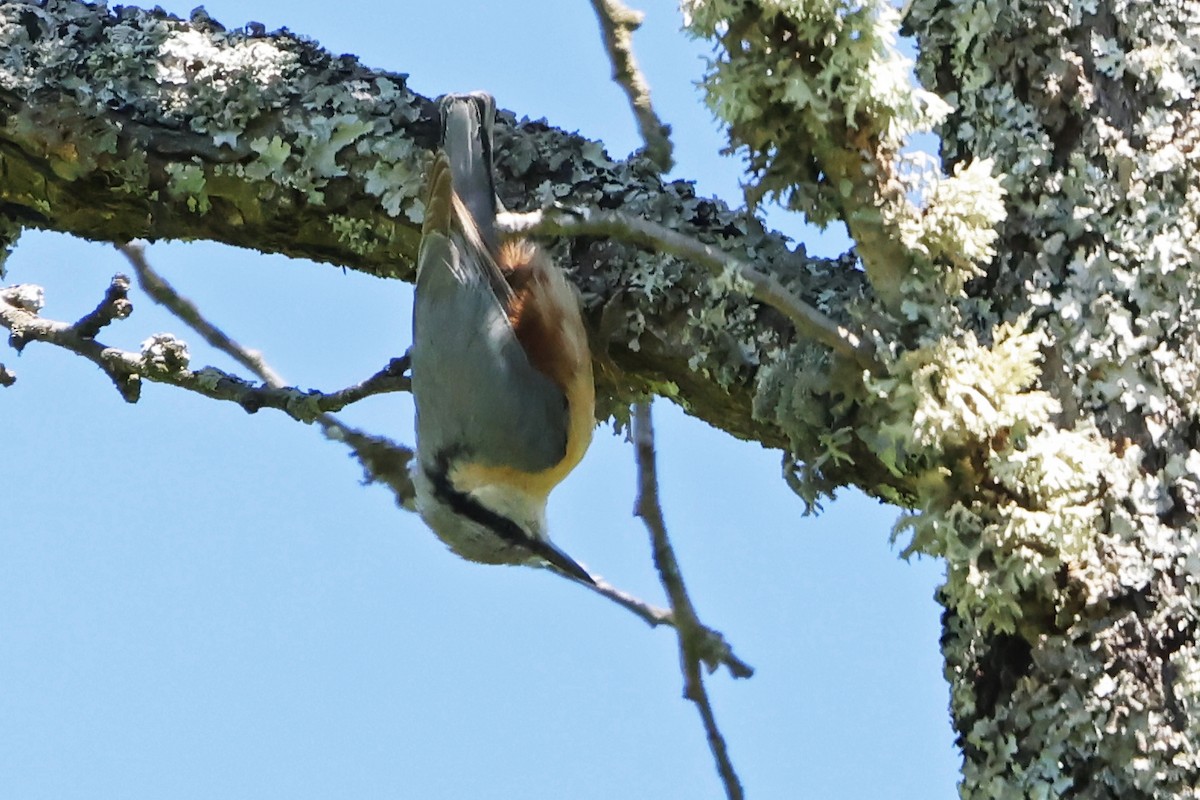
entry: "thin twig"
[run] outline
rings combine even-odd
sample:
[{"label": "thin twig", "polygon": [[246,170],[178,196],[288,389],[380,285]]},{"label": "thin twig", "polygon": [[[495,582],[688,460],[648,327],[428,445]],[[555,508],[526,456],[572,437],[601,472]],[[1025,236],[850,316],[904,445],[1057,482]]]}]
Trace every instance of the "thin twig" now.
[{"label": "thin twig", "polygon": [[[586,584],[580,581],[576,582],[632,612],[653,628],[662,625],[677,628],[675,618],[670,610],[649,604],[615,587],[600,577],[594,576],[594,584]],[[724,665],[733,677],[743,679],[752,677],[754,673],[753,667],[738,657],[720,632],[707,627],[697,621],[696,635],[704,639],[702,649],[705,654],[705,663],[715,666]]]},{"label": "thin twig", "polygon": [[157,303],[163,306],[203,337],[211,346],[225,353],[248,369],[270,387],[280,387],[285,382],[265,364],[260,353],[241,346],[205,319],[194,304],[174,291],[166,281],[154,271],[146,259],[144,245],[138,242],[126,242],[115,245],[133,267],[138,278],[139,286]]},{"label": "thin twig", "polygon": [[[209,345],[226,354],[272,388],[283,388],[287,382],[268,365],[260,352],[242,345],[204,317],[196,305],[178,293],[147,261],[143,244],[136,242],[128,242],[115,245],[133,267],[141,288],[157,303],[165,307],[175,316],[203,337]],[[391,360],[386,366],[374,375],[356,385],[334,392],[320,395],[320,409],[325,412],[336,411],[372,395],[398,391],[410,391],[411,385],[406,373],[410,367],[408,355]]]},{"label": "thin twig", "polygon": [[[647,156],[663,174],[672,168],[672,146],[669,126],[664,124],[653,109],[648,84],[641,72],[633,53],[632,34],[642,23],[642,14],[626,7],[618,0],[591,0],[602,30],[607,51],[613,67],[613,79],[625,90],[642,136]],[[679,606],[672,596],[672,611],[651,606],[619,590],[602,580],[597,580],[589,588],[632,611],[653,627],[662,624],[672,625],[679,633],[681,644],[687,641],[695,656],[714,670],[720,663],[726,665],[735,677],[749,678],[754,670],[734,655],[731,648],[720,633],[701,624],[688,603],[686,616],[678,617]],[[698,659],[695,663],[699,688],[701,714],[723,778],[732,797],[741,797],[741,789],[727,756],[699,677]],[[658,230],[647,228],[678,243],[689,241],[684,237],[659,225]],[[592,211],[587,213],[592,220],[607,212]],[[730,265],[723,263],[716,266],[719,272],[726,272]],[[649,470],[653,473],[653,447],[651,443]],[[601,228],[593,232],[612,235],[612,230]],[[682,255],[694,258],[696,254],[690,248]],[[554,231],[549,233],[571,233],[575,231]],[[649,426],[648,405],[645,422]],[[517,221],[514,214],[508,221]],[[647,243],[643,236],[639,243]],[[682,578],[677,585],[682,589]],[[658,516],[661,525],[661,511]]]},{"label": "thin twig", "polygon": [[[408,376],[409,356],[391,359],[385,368],[361,383],[328,395],[317,395],[320,408],[311,417],[321,428],[327,439],[339,442],[350,448],[363,467],[368,481],[382,483],[390,488],[402,506],[410,505],[416,495],[408,467],[414,452],[389,440],[351,427],[330,413],[373,394],[410,389]],[[272,392],[284,391],[285,380],[267,362],[259,351],[246,348],[205,317],[196,305],[182,295],[148,263],[143,245],[134,242],[116,245],[134,267],[141,287],[154,300],[199,334],[212,346],[245,367],[268,387],[261,392],[269,397]]]},{"label": "thin twig", "polygon": [[[248,352],[208,319],[159,275],[155,298],[169,311],[190,306],[195,323],[177,314],[190,328],[215,332],[208,341],[253,372],[265,385],[256,385],[210,366],[196,371],[188,369],[186,344],[171,335],[157,335],[144,342],[140,354],[106,346],[79,330],[80,323],[93,317],[124,318],[112,305],[126,301],[119,291],[106,293],[106,303],[75,325],[37,316],[44,303],[42,287],[25,284],[0,289],[0,327],[10,330],[10,344],[19,351],[31,340],[55,345],[87,359],[101,368],[129,403],[138,401],[142,379],[171,385],[214,399],[236,402],[251,413],[261,408],[275,408],[302,422],[318,422],[328,439],[340,442],[350,448],[363,467],[367,480],[387,485],[401,505],[410,509],[415,494],[409,471],[413,451],[390,440],[350,427],[322,409],[329,407],[340,408],[356,399],[383,391],[393,391],[408,366],[408,357],[393,359],[385,369],[363,383],[329,395],[287,387],[260,354]],[[724,664],[735,677],[749,677],[754,670],[735,655],[720,633],[697,624],[693,632],[711,665]],[[589,588],[639,616],[652,626],[676,626],[674,614],[647,604],[619,590],[600,579]],[[16,377],[0,364],[0,385],[10,385]]]},{"label": "thin twig", "polygon": [[[392,490],[399,504],[410,509],[415,493],[409,470],[413,452],[386,439],[350,427],[330,414],[319,414],[315,418],[328,439],[348,445],[362,465],[368,480],[384,484]],[[134,268],[153,277],[155,288],[154,299],[207,339],[214,346],[248,368],[267,384],[283,381],[259,353],[250,353],[202,314],[196,306],[182,297],[166,279],[154,272],[142,252],[138,252],[140,263]],[[753,674],[753,668],[737,657],[722,635],[693,619],[691,635],[711,669],[723,663],[735,677],[746,678]],[[677,626],[672,612],[647,604],[599,579],[595,585],[581,584],[636,614],[653,627],[658,625]],[[392,361],[388,368],[398,376],[408,369],[408,355]],[[377,375],[356,387],[351,387],[338,394],[373,393],[365,387],[381,376]],[[186,317],[176,309],[187,309]]]},{"label": "thin twig", "polygon": [[666,528],[659,499],[654,435],[649,401],[634,404],[632,426],[637,458],[639,487],[635,513],[644,521],[651,538],[655,564],[662,584],[669,598],[680,647],[681,666],[684,673],[684,696],[697,706],[718,771],[730,800],[742,800],[744,793],[735,771],[705,688],[701,666],[706,663],[711,671],[714,667],[706,650],[705,627],[700,623],[689,597]]},{"label": "thin twig", "polygon": [[651,250],[668,253],[694,262],[707,269],[716,277],[729,280],[732,286],[786,315],[801,334],[825,345],[838,354],[856,362],[865,369],[876,370],[878,366],[870,346],[855,333],[831,319],[812,306],[795,296],[773,276],[762,272],[724,251],[651,221],[629,216],[621,212],[592,209],[569,210],[561,208],[549,208],[522,214],[506,213],[499,215],[498,224],[505,233],[539,234],[557,236],[606,236],[630,242]]},{"label": "thin twig", "polygon": [[368,397],[380,394],[402,391],[411,391],[411,383],[408,373],[411,363],[408,353],[403,356],[391,359],[383,369],[360,383],[326,395],[331,400],[329,411],[336,411]]},{"label": "thin twig", "polygon": [[[368,480],[384,484],[392,490],[399,504],[410,509],[415,493],[409,470],[413,452],[388,440],[350,427],[330,414],[318,414],[315,419],[330,440],[341,442],[348,446],[362,465]],[[151,296],[188,325],[202,334],[214,346],[248,368],[267,384],[283,381],[259,353],[250,353],[205,317],[194,304],[181,297],[166,279],[154,272],[141,252],[137,252],[141,265],[134,268],[153,277],[156,292]],[[737,657],[722,635],[693,620],[692,637],[697,641],[706,661],[714,668],[717,664],[725,665],[735,677],[749,678],[754,669]],[[648,604],[599,579],[592,586],[567,577],[634,613],[652,626],[664,625],[675,627],[675,618],[671,612]],[[392,361],[389,367],[397,376],[408,369],[408,355]],[[356,387],[351,387],[338,394],[372,393],[366,386],[381,376],[377,375]],[[187,309],[187,315],[180,314],[176,309]]]},{"label": "thin twig", "polygon": [[[207,319],[193,302],[177,292],[169,282],[155,271],[146,258],[144,245],[139,242],[116,243],[116,248],[128,259],[138,278],[139,286],[156,302],[202,336],[209,345],[226,354],[272,388],[283,388],[286,382],[268,365],[260,352],[243,346]],[[321,395],[320,410],[326,412],[336,411],[372,395],[398,391],[409,391],[411,387],[407,374],[409,363],[407,355],[393,360],[379,372],[356,385],[334,392]]]},{"label": "thin twig", "polygon": [[44,319],[36,315],[41,306],[41,288],[22,284],[0,290],[0,326],[10,330],[9,344],[19,352],[31,341],[40,341],[55,345],[81,356],[96,364],[112,381],[124,400],[135,403],[140,395],[142,373],[151,371],[154,367],[139,355],[107,347],[77,330],[76,326],[65,322]]},{"label": "thin twig", "polygon": [[104,297],[94,310],[77,321],[72,327],[84,339],[94,339],[103,328],[115,321],[127,318],[133,311],[132,305],[128,299],[129,281],[127,276],[119,274],[113,277]]},{"label": "thin twig", "polygon": [[618,0],[591,0],[599,21],[606,49],[613,68],[613,79],[625,91],[645,145],[645,154],[662,173],[669,172],[673,166],[672,143],[669,137],[670,127],[659,118],[652,105],[649,86],[637,63],[633,50],[632,34],[643,22],[643,14],[625,6]]},{"label": "thin twig", "polygon": [[26,285],[0,289],[0,326],[10,331],[9,344],[19,351],[29,342],[38,341],[59,346],[96,364],[110,378],[126,402],[138,402],[143,379],[175,386],[214,399],[236,403],[251,414],[265,408],[278,410],[303,423],[320,422],[322,416],[372,394],[394,391],[405,386],[408,380],[396,372],[407,363],[402,359],[395,359],[378,374],[358,385],[329,394],[280,385],[257,385],[213,366],[191,371],[188,367],[186,345],[170,336],[160,335],[144,341],[141,352],[134,352],[104,345],[95,339],[95,321],[121,319],[128,315],[130,306],[121,293],[112,289],[123,276],[117,276],[99,307],[74,324],[43,318],[37,314],[41,302],[32,299],[36,287]]},{"label": "thin twig", "polygon": [[351,449],[364,470],[365,482],[382,484],[391,490],[399,505],[410,510],[416,494],[409,467],[414,455],[413,449],[397,444],[389,439],[364,432],[327,415],[323,420],[323,432],[327,440],[341,442]]}]

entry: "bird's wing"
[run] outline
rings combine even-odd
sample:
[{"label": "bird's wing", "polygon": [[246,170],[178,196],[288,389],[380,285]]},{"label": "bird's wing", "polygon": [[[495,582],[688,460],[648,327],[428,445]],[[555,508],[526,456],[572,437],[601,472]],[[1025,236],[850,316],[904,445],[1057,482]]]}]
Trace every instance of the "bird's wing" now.
[{"label": "bird's wing", "polygon": [[461,210],[455,202],[448,160],[440,155],[431,171],[414,306],[413,391],[417,408],[417,438],[422,457],[432,460],[449,453],[486,466],[510,466],[526,472],[539,472],[557,465],[565,455],[569,423],[566,396],[552,381],[532,366],[514,332],[505,309],[492,284],[491,270],[499,271],[488,254],[463,232]]}]

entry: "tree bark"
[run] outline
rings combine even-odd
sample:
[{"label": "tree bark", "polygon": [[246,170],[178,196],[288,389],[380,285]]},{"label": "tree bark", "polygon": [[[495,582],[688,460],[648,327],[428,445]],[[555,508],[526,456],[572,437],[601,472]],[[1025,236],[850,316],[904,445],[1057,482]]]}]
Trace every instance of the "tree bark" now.
[{"label": "tree bark", "polygon": [[[1028,318],[1044,336],[1040,385],[1060,407],[1051,424],[953,501],[927,498],[929,549],[949,557],[944,644],[955,722],[965,753],[963,797],[1169,798],[1195,796],[1200,784],[1200,658],[1196,641],[1200,575],[1197,541],[1200,457],[1197,396],[1200,179],[1200,115],[1194,94],[1200,80],[1195,41],[1200,28],[1200,5],[1193,3],[995,3],[984,7],[916,0],[908,21],[921,47],[921,79],[957,106],[943,127],[943,155],[948,163],[993,157],[1007,173],[1008,211],[995,260],[970,293],[987,300],[996,319]],[[1010,624],[997,624],[996,600],[1004,597]]]}]

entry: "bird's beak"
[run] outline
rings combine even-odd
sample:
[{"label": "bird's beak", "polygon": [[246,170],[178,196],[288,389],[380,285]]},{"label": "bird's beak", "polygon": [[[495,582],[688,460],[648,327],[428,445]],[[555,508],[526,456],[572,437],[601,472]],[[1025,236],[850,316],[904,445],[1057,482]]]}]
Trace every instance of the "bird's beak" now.
[{"label": "bird's beak", "polygon": [[529,543],[529,548],[552,568],[582,583],[594,586],[595,582],[591,575],[576,562],[552,544],[542,540],[535,540]]}]

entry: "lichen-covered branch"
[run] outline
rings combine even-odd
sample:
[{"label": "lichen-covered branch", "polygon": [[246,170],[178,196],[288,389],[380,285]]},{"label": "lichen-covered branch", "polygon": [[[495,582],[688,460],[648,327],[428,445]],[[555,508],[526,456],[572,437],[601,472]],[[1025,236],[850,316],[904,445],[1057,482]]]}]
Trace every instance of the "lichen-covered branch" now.
[{"label": "lichen-covered branch", "polygon": [[838,324],[812,306],[795,296],[773,276],[762,272],[713,246],[680,234],[657,223],[615,211],[575,210],[553,208],[522,214],[501,214],[498,225],[507,232],[575,236],[604,236],[633,243],[659,253],[668,253],[699,265],[710,271],[715,279],[727,284],[730,291],[748,295],[785,315],[801,334],[866,369],[876,368],[872,352],[855,333]]},{"label": "lichen-covered branch", "polygon": [[904,228],[924,227],[923,212],[911,200],[900,154],[910,134],[931,129],[950,109],[938,95],[911,83],[912,63],[896,46],[900,15],[886,0],[850,4],[825,2],[799,4],[767,0],[687,0],[683,5],[689,30],[720,45],[704,81],[711,109],[728,124],[731,143],[747,153],[750,163],[749,199],[775,198],[821,225],[840,219],[854,238],[875,293],[892,314],[902,311],[907,294],[941,265],[904,236]]},{"label": "lichen-covered branch", "polygon": [[212,367],[190,370],[186,344],[170,335],[161,334],[148,338],[137,353],[106,346],[95,339],[99,331],[94,322],[99,318],[114,320],[128,316],[130,307],[121,287],[128,289],[128,279],[117,275],[99,308],[74,324],[39,317],[41,288],[26,285],[0,289],[0,326],[10,330],[9,344],[20,351],[30,342],[42,342],[63,348],[96,364],[110,379],[127,402],[138,402],[143,379],[175,386],[214,399],[233,402],[252,413],[265,408],[279,410],[302,422],[312,422],[322,414],[338,410],[368,394],[396,390],[396,379],[391,364],[383,371],[387,374],[369,382],[370,391],[358,386],[330,394],[294,388],[252,384],[236,376]]},{"label": "lichen-covered branch", "polygon": [[[419,197],[423,168],[438,135],[433,103],[409,91],[401,75],[368,69],[348,57],[335,57],[291,33],[225,29],[201,12],[186,20],[126,6],[117,11],[70,0],[46,4],[15,0],[0,5],[0,204],[10,225],[51,229],[107,241],[172,238],[204,239],[324,261],[385,276],[411,280],[422,212]],[[595,350],[605,365],[598,376],[603,412],[620,414],[631,398],[647,391],[665,391],[695,415],[736,436],[794,450],[796,457],[816,464],[826,450],[818,443],[827,419],[784,427],[766,409],[783,373],[765,381],[762,370],[804,347],[807,336],[774,308],[734,292],[689,261],[598,237],[573,237],[545,242],[582,290]],[[665,183],[644,156],[614,162],[597,143],[502,112],[496,128],[498,191],[507,208],[523,211],[559,203],[574,208],[614,209],[670,228],[751,265],[846,330],[868,308],[868,295],[853,259],[814,259],[763,228],[752,215],[697,196],[686,182]],[[857,440],[843,443],[848,459],[825,459],[819,480],[823,488],[854,483],[873,493],[896,497],[905,491],[867,445]],[[824,418],[832,373],[826,368],[812,383],[826,385],[793,420]]]},{"label": "lichen-covered branch", "polygon": [[949,570],[939,598],[946,608],[943,640],[953,717],[964,755],[962,797],[1180,798],[1194,796],[1200,781],[1200,476],[1200,237],[1200,120],[1195,97],[1200,81],[1200,3],[1075,2],[959,4],[916,0],[906,21],[921,48],[920,75],[927,88],[957,99],[942,128],[945,159],[961,175],[984,159],[995,163],[1006,195],[992,261],[961,289],[975,332],[907,354],[917,439],[955,456],[929,477],[918,512],[904,523],[913,551],[944,556]]}]

